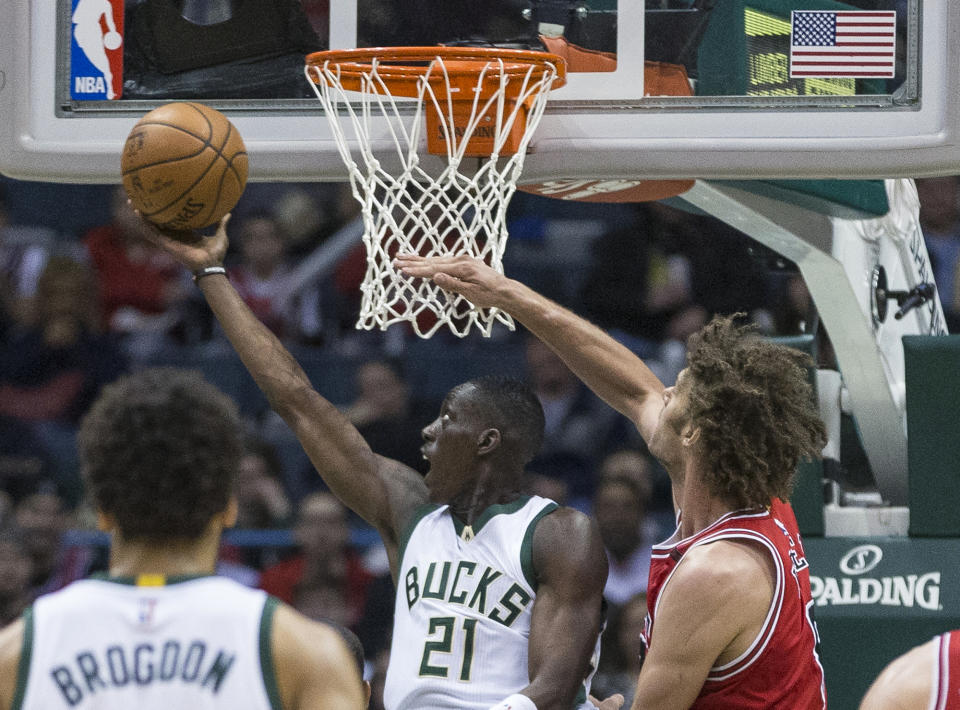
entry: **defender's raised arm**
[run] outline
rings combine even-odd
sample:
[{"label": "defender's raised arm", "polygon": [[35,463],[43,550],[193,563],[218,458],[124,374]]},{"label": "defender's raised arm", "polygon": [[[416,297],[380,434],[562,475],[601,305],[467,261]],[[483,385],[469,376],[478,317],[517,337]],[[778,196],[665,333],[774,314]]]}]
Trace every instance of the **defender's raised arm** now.
[{"label": "defender's raised arm", "polygon": [[393,263],[408,276],[433,279],[442,288],[462,294],[477,306],[500,308],[518,320],[559,355],[571,370],[608,404],[634,422],[644,439],[648,441],[663,405],[662,396],[665,386],[638,357],[599,328],[520,283],[506,277],[478,260],[465,256],[426,258],[413,255],[401,255]]}]

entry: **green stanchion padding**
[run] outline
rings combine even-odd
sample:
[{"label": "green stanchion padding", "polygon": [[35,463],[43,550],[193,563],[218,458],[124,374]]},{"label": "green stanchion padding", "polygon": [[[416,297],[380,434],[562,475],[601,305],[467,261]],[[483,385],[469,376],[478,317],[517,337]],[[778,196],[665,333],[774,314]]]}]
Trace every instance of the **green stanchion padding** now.
[{"label": "green stanchion padding", "polygon": [[795,476],[792,496],[790,501],[796,517],[799,530],[804,539],[816,536],[822,537],[825,531],[824,510],[823,464],[819,461],[803,462],[798,466]]},{"label": "green stanchion padding", "polygon": [[[946,630],[940,621],[892,618],[882,620],[882,634],[878,629],[878,620],[874,618],[853,618],[831,619],[819,622],[823,650],[821,661],[824,667],[827,684],[828,708],[856,709],[873,680],[891,660]],[[954,618],[954,628],[960,622],[960,618]]]},{"label": "green stanchion padding", "polygon": [[960,536],[960,395],[960,335],[947,336],[907,336],[903,338],[905,370],[908,450],[908,497],[910,512],[910,536]]},{"label": "green stanchion padding", "polygon": [[[815,362],[818,354],[816,339],[812,334],[799,334],[801,335],[781,336],[776,336],[769,338],[772,342],[799,350],[809,355]],[[814,383],[813,372],[811,369],[811,383]]]},{"label": "green stanchion padding", "polygon": [[[707,181],[711,184],[726,185],[833,217],[845,219],[871,219],[887,214],[889,207],[884,181],[879,180],[745,180],[741,181]],[[696,215],[705,216],[706,212],[690,204],[681,195],[659,201],[664,204]]]},{"label": "green stanchion padding", "polygon": [[710,19],[698,49],[696,94],[702,96],[736,95],[746,96],[749,85],[747,45],[745,39],[745,10],[743,0],[728,0],[714,5],[711,11]]},{"label": "green stanchion padding", "polygon": [[890,211],[884,180],[744,180],[740,181],[710,181],[722,185],[729,185],[748,192],[777,200],[835,218],[846,219],[871,219],[886,215]]},{"label": "green stanchion padding", "polygon": [[[810,536],[823,536],[825,527],[823,512],[824,501],[823,494],[823,467],[820,461],[802,462],[798,467],[795,475],[793,492],[790,501],[795,513],[799,529],[805,539]],[[773,342],[800,350],[811,356],[815,363],[817,355],[817,346],[815,336],[805,334],[793,336],[782,336],[770,338]],[[815,368],[811,368],[809,374],[811,384],[815,387],[816,379]]]},{"label": "green stanchion padding", "polygon": [[821,637],[821,661],[824,669],[829,707],[844,710],[857,708],[866,690],[883,668],[895,657],[945,631],[960,628],[960,567],[955,563],[960,557],[960,540],[893,538],[814,538],[804,541],[815,602],[813,612]]},{"label": "green stanchion padding", "polygon": [[617,0],[590,0],[583,5],[588,8],[592,12],[609,12],[616,13],[617,9]]}]

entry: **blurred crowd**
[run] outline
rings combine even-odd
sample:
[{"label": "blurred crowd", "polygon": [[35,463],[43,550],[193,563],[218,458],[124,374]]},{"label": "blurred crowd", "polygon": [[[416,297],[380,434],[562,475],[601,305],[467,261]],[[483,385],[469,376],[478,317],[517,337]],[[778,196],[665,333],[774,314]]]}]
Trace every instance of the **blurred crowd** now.
[{"label": "blurred crowd", "polygon": [[[118,187],[32,184],[0,179],[0,624],[14,619],[36,596],[106,567],[105,541],[92,532],[95,520],[84,497],[75,448],[76,424],[101,387],[124,372],[163,363],[197,368],[238,401],[247,429],[246,452],[236,477],[241,529],[258,535],[227,537],[221,553],[221,573],[268,591],[314,618],[331,619],[354,630],[364,643],[375,691],[386,665],[394,594],[384,551],[374,532],[326,491],[286,426],[270,411],[214,323],[189,275],[144,243],[141,224]],[[529,379],[547,415],[545,447],[529,467],[527,490],[589,512],[597,519],[611,565],[606,594],[611,611],[596,685],[598,695],[630,693],[635,679],[651,543],[669,534],[673,523],[668,481],[629,423],[593,396],[550,350],[524,332],[496,331],[492,339],[439,334],[424,342],[400,325],[381,333],[355,330],[365,260],[358,227],[359,207],[345,184],[251,184],[230,221],[229,276],[251,308],[297,355],[320,392],[342,408],[376,451],[423,471],[420,429],[432,419],[447,388],[474,375],[500,373]],[[505,271],[602,326],[645,359],[662,379],[671,383],[684,364],[686,338],[716,313],[746,312],[766,334],[802,334],[815,316],[807,289],[793,267],[719,221],[658,203],[631,205],[568,203],[517,193],[508,213],[511,236],[504,259]],[[955,177],[919,180],[922,225],[950,331],[960,327],[960,183]]]}]

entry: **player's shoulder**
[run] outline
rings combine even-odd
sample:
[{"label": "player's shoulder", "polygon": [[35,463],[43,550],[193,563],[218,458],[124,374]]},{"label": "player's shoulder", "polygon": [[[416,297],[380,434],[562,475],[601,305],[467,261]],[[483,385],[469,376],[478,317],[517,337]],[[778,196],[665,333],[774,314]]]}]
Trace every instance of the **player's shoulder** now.
[{"label": "player's shoulder", "polygon": [[722,537],[717,539],[707,539],[691,546],[684,555],[683,560],[688,569],[696,568],[698,572],[708,574],[743,573],[760,564],[773,555],[764,544],[751,538],[737,537]]},{"label": "player's shoulder", "polygon": [[282,706],[286,708],[317,707],[359,708],[362,695],[360,675],[356,667],[356,662],[340,633],[330,625],[313,620],[282,603],[276,603],[273,614],[271,646],[273,671]]},{"label": "player's shoulder", "polygon": [[770,569],[758,555],[763,553],[727,539],[689,548],[675,567],[659,592],[656,606],[658,619],[670,619],[669,626],[681,620],[684,625],[708,624],[713,620],[722,620],[722,625],[710,627],[731,633],[722,637],[722,643],[716,650],[720,653],[733,639],[733,631],[753,627],[769,613],[776,594],[776,581]]},{"label": "player's shoulder", "polygon": [[574,508],[551,502],[542,509],[543,514],[538,523],[537,531],[543,530],[549,533],[565,533],[572,534],[577,537],[585,538],[598,533],[595,521],[584,513]]},{"label": "player's shoulder", "polygon": [[0,710],[6,710],[10,708],[15,694],[18,678],[18,674],[25,630],[25,623],[22,617],[0,630]]},{"label": "player's shoulder", "polygon": [[934,675],[932,667],[938,656],[939,636],[932,640],[913,648],[887,665],[870,687],[860,706],[860,710],[895,710],[906,707],[927,707],[933,690]]},{"label": "player's shoulder", "polygon": [[284,664],[300,665],[309,657],[313,663],[340,665],[344,657],[342,640],[338,632],[327,624],[313,620],[285,604],[275,601],[276,606],[273,616],[273,650],[274,660],[278,667]]},{"label": "player's shoulder", "polygon": [[722,591],[734,593],[741,599],[756,594],[763,594],[764,590],[756,581],[774,575],[771,553],[761,546],[734,538],[717,540],[691,547],[684,555],[682,564],[678,565],[671,579],[671,585],[675,590],[684,594],[709,591],[711,597]]},{"label": "player's shoulder", "polygon": [[566,506],[558,506],[539,519],[533,538],[533,556],[536,569],[544,574],[557,573],[577,574],[585,577],[606,579],[607,569],[606,557],[596,521],[582,512]]}]

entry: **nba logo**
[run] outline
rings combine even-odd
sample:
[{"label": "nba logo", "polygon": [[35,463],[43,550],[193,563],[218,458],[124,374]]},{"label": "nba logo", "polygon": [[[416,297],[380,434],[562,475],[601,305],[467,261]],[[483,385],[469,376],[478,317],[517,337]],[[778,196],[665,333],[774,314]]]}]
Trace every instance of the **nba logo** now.
[{"label": "nba logo", "polygon": [[154,620],[154,615],[158,600],[155,598],[139,598],[138,625],[142,628],[148,628],[152,627]]},{"label": "nba logo", "polygon": [[71,81],[71,99],[76,100],[99,100],[119,98],[122,92],[123,72],[123,32],[124,0],[72,0]]}]

